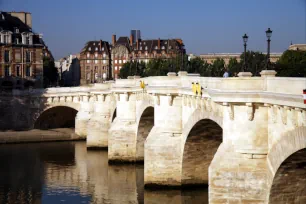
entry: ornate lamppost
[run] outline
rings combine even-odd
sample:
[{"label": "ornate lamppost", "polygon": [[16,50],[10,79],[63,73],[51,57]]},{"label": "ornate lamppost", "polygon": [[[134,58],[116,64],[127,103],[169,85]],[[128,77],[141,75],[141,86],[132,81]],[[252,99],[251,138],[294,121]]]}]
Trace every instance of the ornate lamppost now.
[{"label": "ornate lamppost", "polygon": [[241,72],[242,70],[242,72],[246,72],[247,68],[246,67],[246,49],[248,38],[247,34],[244,34],[244,36],[242,36],[244,44],[244,63],[243,64]]},{"label": "ornate lamppost", "polygon": [[268,46],[267,49],[267,59],[266,66],[266,70],[268,70],[268,68],[270,61],[270,44],[271,40],[270,39],[272,35],[272,29],[271,31],[269,27],[267,31],[266,29],[266,34]]}]

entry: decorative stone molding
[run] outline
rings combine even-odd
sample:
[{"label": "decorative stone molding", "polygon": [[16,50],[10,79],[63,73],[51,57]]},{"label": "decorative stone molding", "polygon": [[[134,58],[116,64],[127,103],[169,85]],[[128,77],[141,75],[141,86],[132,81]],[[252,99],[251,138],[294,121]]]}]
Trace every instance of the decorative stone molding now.
[{"label": "decorative stone molding", "polygon": [[254,107],[253,103],[246,103],[247,109],[248,119],[249,121],[253,121],[254,117],[255,110]]},{"label": "decorative stone molding", "polygon": [[168,105],[171,106],[173,105],[173,101],[174,97],[170,94],[167,94],[168,101]]},{"label": "decorative stone molding", "polygon": [[125,92],[124,95],[124,99],[126,102],[129,101],[129,93]]},{"label": "decorative stone molding", "polygon": [[160,106],[160,96],[158,95],[154,95],[154,104],[158,106],[159,104]]},{"label": "decorative stone molding", "polygon": [[238,75],[238,77],[252,77],[252,73],[250,72],[239,72]]},{"label": "decorative stone molding", "polygon": [[287,123],[287,109],[288,111],[289,107],[285,106],[281,109],[280,114],[281,112],[281,118],[284,125],[288,124]]}]

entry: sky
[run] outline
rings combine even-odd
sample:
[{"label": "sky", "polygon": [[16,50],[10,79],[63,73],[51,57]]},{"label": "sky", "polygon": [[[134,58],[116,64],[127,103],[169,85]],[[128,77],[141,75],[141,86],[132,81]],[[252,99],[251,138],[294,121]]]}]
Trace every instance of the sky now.
[{"label": "sky", "polygon": [[284,52],[290,44],[306,43],[306,0],[107,0],[0,0],[0,11],[26,11],[32,13],[33,32],[41,33],[50,50],[56,59],[72,54],[79,53],[87,41],[100,39],[111,42],[112,33],[118,36],[129,36],[131,28],[141,30],[142,39],[173,38],[179,38],[183,39],[187,53],[201,54],[208,53],[241,53],[243,49],[242,37],[245,32],[249,37],[247,49],[257,51],[266,52],[267,46],[265,31],[270,27],[273,32],[271,40],[271,52]]}]

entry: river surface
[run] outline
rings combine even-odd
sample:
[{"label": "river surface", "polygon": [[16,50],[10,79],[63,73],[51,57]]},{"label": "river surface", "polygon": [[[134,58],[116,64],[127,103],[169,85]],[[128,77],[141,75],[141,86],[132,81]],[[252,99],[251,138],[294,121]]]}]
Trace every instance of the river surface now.
[{"label": "river surface", "polygon": [[50,142],[48,143],[10,144],[0,145],[0,204],[11,203],[43,204],[71,203],[75,204],[80,203],[93,203],[97,204],[108,203],[120,204],[129,203],[176,204],[187,204],[208,203],[208,189],[170,190],[156,190],[152,191],[144,190],[144,165],[108,165],[107,151],[97,151],[87,150],[85,142]]}]

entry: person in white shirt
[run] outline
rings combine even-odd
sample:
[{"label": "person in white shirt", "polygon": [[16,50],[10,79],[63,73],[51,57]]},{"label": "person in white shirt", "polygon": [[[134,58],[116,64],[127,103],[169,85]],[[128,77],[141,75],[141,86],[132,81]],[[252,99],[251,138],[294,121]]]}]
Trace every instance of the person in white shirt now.
[{"label": "person in white shirt", "polygon": [[225,69],[225,71],[223,75],[224,79],[225,78],[229,77],[229,72],[228,74],[227,69]]}]

